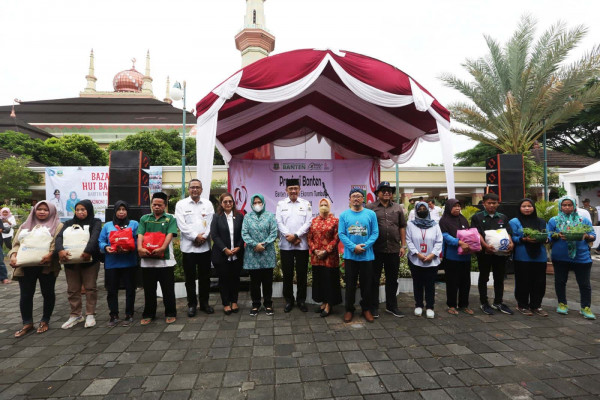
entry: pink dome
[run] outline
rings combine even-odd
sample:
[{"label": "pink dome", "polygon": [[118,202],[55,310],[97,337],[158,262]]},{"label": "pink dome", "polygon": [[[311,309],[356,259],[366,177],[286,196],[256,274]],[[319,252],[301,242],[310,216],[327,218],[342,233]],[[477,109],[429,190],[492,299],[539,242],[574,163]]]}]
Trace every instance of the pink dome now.
[{"label": "pink dome", "polygon": [[113,87],[116,92],[141,92],[142,88],[143,80],[143,74],[142,74],[134,68],[130,68],[132,69],[122,71],[116,74],[113,80]]}]

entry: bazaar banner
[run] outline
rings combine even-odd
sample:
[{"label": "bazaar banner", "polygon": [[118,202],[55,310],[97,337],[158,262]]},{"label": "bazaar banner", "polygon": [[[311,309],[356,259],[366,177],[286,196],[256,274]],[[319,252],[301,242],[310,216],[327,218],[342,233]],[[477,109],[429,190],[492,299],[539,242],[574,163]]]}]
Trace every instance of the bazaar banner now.
[{"label": "bazaar banner", "polygon": [[367,202],[371,202],[375,199],[374,192],[379,181],[379,162],[369,159],[339,160],[255,160],[233,159],[229,163],[229,169],[228,190],[234,195],[237,210],[251,211],[250,196],[256,193],[262,194],[265,198],[267,209],[275,214],[277,203],[287,197],[285,186],[286,179],[297,178],[300,182],[300,197],[312,203],[313,216],[318,213],[318,201],[322,198],[329,198],[332,202],[332,210],[337,217],[341,212],[349,207],[349,193],[352,188],[359,188],[363,190]]},{"label": "bazaar banner", "polygon": [[[46,198],[57,207],[58,214],[62,220],[73,218],[75,204],[81,200],[88,199],[93,203],[96,218],[105,220],[105,210],[108,204],[109,167],[47,167],[45,171],[45,180]],[[146,170],[150,176],[150,194],[162,190],[162,167],[152,167]]]}]

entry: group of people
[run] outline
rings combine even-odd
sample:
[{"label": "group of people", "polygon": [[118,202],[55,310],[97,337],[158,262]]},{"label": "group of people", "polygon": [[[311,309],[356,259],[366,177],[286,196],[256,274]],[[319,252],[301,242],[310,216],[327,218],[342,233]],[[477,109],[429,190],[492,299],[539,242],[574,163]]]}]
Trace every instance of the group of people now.
[{"label": "group of people", "polygon": [[[14,336],[21,337],[33,329],[33,298],[38,280],[43,298],[43,314],[37,328],[38,334],[47,331],[55,302],[54,286],[62,263],[65,268],[70,316],[61,328],[68,329],[84,321],[87,328],[96,325],[97,281],[100,263],[104,262],[108,306],[110,311],[109,326],[133,324],[137,265],[141,266],[145,302],[140,324],[147,325],[157,317],[157,283],[161,288],[167,324],[175,322],[177,315],[174,287],[175,260],[172,241],[179,233],[187,293],[187,316],[194,317],[198,309],[208,314],[215,313],[209,302],[211,264],[216,268],[224,314],[239,313],[238,296],[241,269],[248,270],[250,277],[251,315],[256,317],[262,309],[268,315],[274,315],[272,296],[273,272],[277,262],[276,243],[278,237],[283,281],[284,312],[290,313],[296,305],[300,311],[306,312],[308,261],[312,264],[313,300],[320,304],[314,311],[326,318],[342,300],[338,244],[342,243],[346,285],[344,322],[352,321],[355,310],[355,294],[360,281],[361,314],[368,323],[379,317],[379,286],[381,274],[385,272],[385,312],[397,317],[405,316],[398,307],[396,295],[400,258],[407,255],[413,281],[416,316],[434,318],[435,282],[439,265],[443,259],[446,276],[448,313],[456,315],[460,311],[473,315],[469,302],[471,255],[476,252],[480,273],[478,285],[482,311],[487,314],[514,312],[502,301],[506,259],[512,252],[515,265],[517,310],[526,315],[547,315],[540,305],[545,292],[546,249],[544,243],[529,238],[523,231],[527,227],[548,233],[556,275],[557,312],[565,315],[568,311],[565,288],[569,270],[574,269],[581,294],[581,313],[592,320],[590,276],[591,261],[588,243],[596,240],[593,231],[581,234],[580,240],[568,241],[564,233],[591,222],[577,214],[575,200],[567,197],[559,199],[559,215],[546,224],[538,217],[532,199],[522,199],[518,217],[510,221],[497,211],[498,199],[494,194],[484,195],[483,210],[472,217],[471,226],[477,229],[481,252],[471,243],[463,241],[459,232],[471,228],[461,212],[461,203],[455,199],[448,199],[439,222],[432,218],[432,205],[421,201],[415,204],[414,218],[407,220],[403,207],[393,201],[394,188],[386,181],[377,186],[375,202],[365,204],[363,189],[353,188],[349,194],[349,207],[337,217],[333,215],[330,199],[319,199],[317,216],[313,217],[311,203],[299,197],[299,179],[286,179],[287,198],[278,202],[275,214],[265,210],[265,196],[256,193],[250,198],[251,210],[245,214],[237,210],[233,196],[229,192],[219,196],[216,213],[211,202],[201,197],[203,187],[199,179],[189,181],[189,196],[177,202],[174,215],[167,214],[168,196],[160,191],[152,195],[151,212],[137,221],[130,219],[130,206],[124,201],[115,202],[113,219],[105,224],[95,217],[91,200],[81,200],[74,204],[74,217],[62,224],[53,201],[41,201],[36,204],[25,222],[20,226],[11,243],[10,262],[20,286],[20,304],[23,326]],[[47,253],[36,266],[18,266],[17,255],[24,237],[36,227],[46,227],[54,238]],[[76,226],[84,228],[90,236],[76,263],[68,262],[74,257],[64,240],[64,233]],[[503,254],[486,240],[486,233],[504,229],[508,234]],[[122,283],[125,287],[125,317],[120,320],[118,292]],[[486,286],[491,271],[494,278],[494,302],[489,305]],[[83,313],[82,293],[87,299]]]}]

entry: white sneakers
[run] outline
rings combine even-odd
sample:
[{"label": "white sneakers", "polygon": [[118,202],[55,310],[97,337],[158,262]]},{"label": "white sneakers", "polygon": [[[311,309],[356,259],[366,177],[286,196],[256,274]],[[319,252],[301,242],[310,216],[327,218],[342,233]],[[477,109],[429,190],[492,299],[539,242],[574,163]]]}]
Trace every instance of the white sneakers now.
[{"label": "white sneakers", "polygon": [[82,322],[86,319],[84,317],[80,315],[81,316],[72,316],[62,325],[62,329],[69,329],[76,325],[77,324]]},{"label": "white sneakers", "polygon": [[85,324],[85,328],[87,328],[94,327],[96,324],[95,316],[91,314],[86,316]]},{"label": "white sneakers", "polygon": [[[426,312],[426,318],[431,319],[435,318],[435,314],[433,310],[431,309],[427,309]],[[418,317],[422,316],[423,312],[423,310],[421,307],[417,307],[414,311],[414,315]]]}]

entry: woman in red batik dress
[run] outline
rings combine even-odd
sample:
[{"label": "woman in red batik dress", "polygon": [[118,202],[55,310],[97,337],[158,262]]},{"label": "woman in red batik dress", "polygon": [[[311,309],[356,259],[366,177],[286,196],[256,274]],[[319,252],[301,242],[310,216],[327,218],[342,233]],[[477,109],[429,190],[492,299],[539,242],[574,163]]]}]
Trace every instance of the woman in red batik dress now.
[{"label": "woman in red batik dress", "polygon": [[338,226],[339,220],[331,212],[331,202],[324,198],[319,201],[319,214],[312,221],[308,234],[308,243],[311,260],[313,281],[312,286],[313,290],[312,295],[314,301],[323,303],[314,311],[320,313],[320,317],[326,317],[331,313],[334,306],[342,302],[340,282],[340,275],[338,245],[339,240],[338,235]]}]

